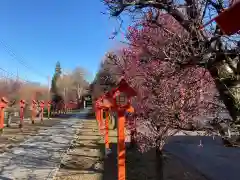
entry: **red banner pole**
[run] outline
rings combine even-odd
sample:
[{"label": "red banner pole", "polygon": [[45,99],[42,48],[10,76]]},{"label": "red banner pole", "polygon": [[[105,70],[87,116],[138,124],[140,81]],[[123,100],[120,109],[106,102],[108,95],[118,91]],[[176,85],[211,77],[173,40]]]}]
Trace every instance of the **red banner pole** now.
[{"label": "red banner pole", "polygon": [[96,109],[96,118],[98,122],[98,127],[99,125],[99,109]]},{"label": "red banner pole", "polygon": [[126,159],[125,150],[125,121],[124,110],[120,110],[119,112],[118,110],[118,180],[124,180],[126,179],[125,164],[125,157]]},{"label": "red banner pole", "polygon": [[100,132],[103,136],[104,135],[103,128],[103,109],[98,110],[100,111],[99,114],[99,120]]},{"label": "red banner pole", "polygon": [[106,110],[106,114],[105,125],[105,148],[108,149],[109,149],[109,112],[110,111]]},{"label": "red banner pole", "polygon": [[0,133],[2,133],[4,128],[4,108],[7,107],[8,100],[6,98],[2,97],[0,103]]},{"label": "red banner pole", "polygon": [[105,125],[105,157],[107,157],[111,152],[111,150],[109,146],[109,110],[106,110],[106,114]]}]

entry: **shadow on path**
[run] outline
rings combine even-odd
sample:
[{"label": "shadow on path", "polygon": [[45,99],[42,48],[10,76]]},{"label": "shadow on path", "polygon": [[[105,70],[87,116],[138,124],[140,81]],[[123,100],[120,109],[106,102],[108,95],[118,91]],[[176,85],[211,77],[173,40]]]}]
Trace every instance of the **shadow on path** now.
[{"label": "shadow on path", "polygon": [[[180,159],[185,162],[189,165],[196,168],[200,172],[210,179],[213,180],[239,180],[240,160],[240,148],[232,147],[224,147],[220,137],[215,137],[214,141],[212,137],[206,136],[174,136],[169,138],[169,141],[165,148],[167,151],[173,154]],[[203,147],[200,147],[199,144],[200,140],[202,141]]]}]

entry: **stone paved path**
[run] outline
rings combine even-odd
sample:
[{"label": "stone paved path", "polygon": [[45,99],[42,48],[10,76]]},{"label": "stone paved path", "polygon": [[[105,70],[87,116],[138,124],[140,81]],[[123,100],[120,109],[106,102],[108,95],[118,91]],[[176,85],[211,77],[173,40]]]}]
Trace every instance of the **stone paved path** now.
[{"label": "stone paved path", "polygon": [[[103,140],[99,134],[97,125],[96,120],[86,119],[82,122],[82,127],[77,130],[76,136],[71,148],[62,160],[61,167],[54,180],[102,180],[103,170],[104,172],[103,161],[103,152],[100,150],[104,147]],[[110,179],[113,180],[114,178]]]},{"label": "stone paved path", "polygon": [[0,155],[0,179],[11,180],[23,179],[34,180],[49,180],[53,178],[57,171],[59,167],[63,154],[67,151],[70,146],[71,142],[74,138],[75,133],[77,129],[81,127],[81,122],[79,118],[85,117],[87,109],[78,114],[74,115],[68,119],[62,119],[60,122],[45,130],[40,130],[37,135],[31,137],[17,147],[12,148],[11,151],[4,153]]}]

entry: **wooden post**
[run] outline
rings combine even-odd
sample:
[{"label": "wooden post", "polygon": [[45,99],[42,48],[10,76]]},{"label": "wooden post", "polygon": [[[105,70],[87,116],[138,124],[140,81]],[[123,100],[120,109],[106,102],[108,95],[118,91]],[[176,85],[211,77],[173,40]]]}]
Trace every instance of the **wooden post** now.
[{"label": "wooden post", "polygon": [[45,108],[41,107],[41,122],[43,122],[43,117],[44,109]]},{"label": "wooden post", "polygon": [[31,120],[33,125],[35,123],[35,119],[36,113],[35,115],[36,107],[36,101],[34,100],[32,100],[32,119]]},{"label": "wooden post", "polygon": [[2,133],[4,128],[4,107],[2,103],[0,106],[0,133]]},{"label": "wooden post", "polygon": [[20,107],[20,122],[19,126],[21,129],[23,125],[24,111],[24,107]]},{"label": "wooden post", "polygon": [[19,128],[22,129],[23,125],[24,114],[25,102],[24,100],[20,100],[20,121]]},{"label": "wooden post", "polygon": [[35,118],[35,104],[32,103],[32,119],[31,117],[32,124],[34,124]]},{"label": "wooden post", "polygon": [[49,100],[48,105],[48,119],[50,119],[50,112],[51,106],[51,102]]},{"label": "wooden post", "polygon": [[41,122],[43,122],[43,118],[44,108],[44,101],[41,101],[40,103],[41,113],[40,114]]},{"label": "wooden post", "polygon": [[118,113],[118,180],[124,180],[126,179],[125,164],[125,157],[126,159],[125,150],[125,119],[124,110],[119,110]]}]

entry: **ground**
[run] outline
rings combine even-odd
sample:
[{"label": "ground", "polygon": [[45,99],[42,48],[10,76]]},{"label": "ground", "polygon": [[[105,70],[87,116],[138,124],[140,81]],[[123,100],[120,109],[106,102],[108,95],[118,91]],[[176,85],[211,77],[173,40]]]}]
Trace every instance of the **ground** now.
[{"label": "ground", "polygon": [[[156,169],[155,171],[156,160],[154,151],[144,154],[139,153],[133,150],[128,152],[128,174],[129,180],[146,180],[144,179],[152,180],[156,180]],[[202,174],[193,168],[187,165],[171,154],[167,153],[169,152],[164,152],[164,165],[163,172],[164,180],[207,180]]]},{"label": "ground", "polygon": [[101,180],[103,172],[103,155],[100,148],[100,144],[102,143],[102,139],[98,132],[97,124],[95,120],[83,120],[82,127],[77,131],[75,139],[70,149],[64,157],[61,162],[61,167],[56,176],[55,180],[71,180],[69,179],[76,180]]},{"label": "ground", "polygon": [[[45,120],[43,125],[37,128],[38,124],[28,126],[27,123],[24,124],[23,133],[16,137],[21,137],[18,142],[12,142],[8,139],[5,138],[5,149],[4,153],[0,154],[0,179],[33,179],[37,180],[48,179],[52,179],[55,175],[57,171],[63,156],[66,152],[70,146],[75,134],[75,130],[79,128],[79,118],[72,114],[71,118],[66,116],[62,118],[61,117],[53,120]],[[3,137],[12,137],[13,134],[9,133],[7,127],[3,133]],[[36,127],[30,127],[35,125]],[[80,113],[78,116],[82,115]]]},{"label": "ground", "polygon": [[[16,177],[12,179],[37,179],[74,180],[117,180],[117,135],[116,130],[110,130],[110,146],[112,150],[112,154],[106,158],[104,156],[104,140],[102,136],[99,132],[96,120],[91,117],[87,117],[88,110],[84,110],[79,113],[72,114],[71,116],[62,118],[57,118],[50,120],[45,120],[43,124],[37,123],[33,125],[26,121],[22,132],[18,129],[16,125],[10,128],[6,128],[3,134],[0,138],[1,145],[0,164],[0,178]],[[152,180],[156,179],[156,159],[154,150],[145,153],[141,153],[135,149],[131,149],[127,148],[126,164],[127,180]],[[163,172],[164,176],[164,180],[207,180],[207,178],[194,168],[194,166],[185,161],[169,151],[164,151],[164,167]]]},{"label": "ground", "polygon": [[[83,126],[78,130],[77,135],[71,149],[63,159],[61,167],[55,179],[58,180],[101,180],[112,180],[117,179],[117,135],[116,131],[112,130],[110,132],[110,146],[112,150],[112,154],[108,158],[104,158],[104,143],[103,139],[98,131],[96,120],[92,119],[92,120],[83,120]],[[156,180],[155,171],[155,154],[151,152],[143,154],[138,152],[136,149],[127,149],[127,159],[126,163],[127,171],[127,180],[145,180],[147,179],[152,180]],[[206,180],[206,178],[200,173],[177,158],[171,154],[164,152],[164,180]]]},{"label": "ground", "polygon": [[[225,147],[222,142],[220,137],[213,138],[208,136],[183,136],[179,135],[174,137],[169,138],[169,142],[165,147],[166,150],[172,154],[173,154],[183,162],[185,162],[191,167],[195,167],[198,171],[203,173],[208,179],[215,180],[239,180],[239,174],[240,164],[239,166],[240,158],[240,148],[234,147]],[[198,144],[201,139],[203,145],[201,148]]]},{"label": "ground", "polygon": [[18,129],[18,124],[12,124],[11,127],[7,127],[5,128],[3,133],[0,137],[0,153],[2,153],[13,147],[20,145],[18,144],[29,138],[29,136],[33,136],[41,129],[45,129],[52,126],[58,122],[59,122],[59,119],[53,119],[49,120],[45,119],[43,124],[38,121],[33,125],[30,121],[25,121],[23,129],[23,131],[20,131],[19,127]]}]

